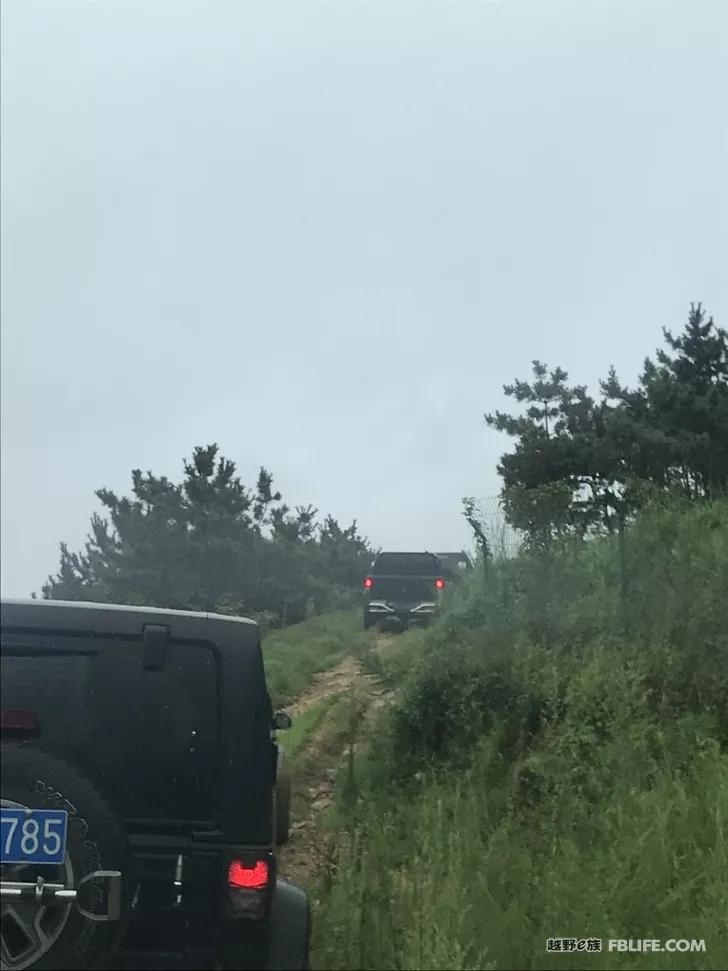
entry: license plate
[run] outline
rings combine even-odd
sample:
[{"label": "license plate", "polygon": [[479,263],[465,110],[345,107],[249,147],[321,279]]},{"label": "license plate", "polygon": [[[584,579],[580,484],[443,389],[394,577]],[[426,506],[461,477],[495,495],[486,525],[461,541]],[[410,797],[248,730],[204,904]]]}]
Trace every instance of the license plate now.
[{"label": "license plate", "polygon": [[55,865],[62,863],[65,857],[68,816],[67,811],[55,810],[30,810],[2,808],[0,812],[0,862],[11,864],[29,863]]}]

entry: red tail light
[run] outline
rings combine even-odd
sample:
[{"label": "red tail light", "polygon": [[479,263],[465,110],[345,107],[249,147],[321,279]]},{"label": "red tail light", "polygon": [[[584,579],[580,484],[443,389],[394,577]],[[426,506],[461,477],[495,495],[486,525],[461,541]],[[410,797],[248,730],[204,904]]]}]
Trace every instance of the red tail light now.
[{"label": "red tail light", "polygon": [[442,578],[438,577],[435,581],[435,588],[439,590],[442,590],[446,585],[446,581]]},{"label": "red tail light", "polygon": [[13,730],[31,732],[37,731],[38,727],[38,721],[35,712],[28,710],[12,710],[4,709],[0,711],[0,728],[7,730]]},{"label": "red tail light", "polygon": [[367,576],[364,580],[364,587],[367,589],[371,589],[374,585],[374,581],[372,577],[371,576]]},{"label": "red tail light", "polygon": [[265,889],[269,880],[269,867],[266,860],[258,860],[251,864],[246,864],[239,860],[233,860],[230,864],[228,872],[228,884],[230,888],[257,890]]}]

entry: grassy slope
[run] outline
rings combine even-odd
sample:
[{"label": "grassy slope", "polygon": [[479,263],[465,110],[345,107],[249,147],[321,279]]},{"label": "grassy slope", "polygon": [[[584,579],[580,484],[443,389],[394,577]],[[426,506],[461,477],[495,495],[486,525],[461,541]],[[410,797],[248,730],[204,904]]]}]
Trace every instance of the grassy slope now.
[{"label": "grassy slope", "polygon": [[367,651],[372,638],[361,629],[361,620],[359,612],[340,612],[324,615],[279,631],[272,631],[263,640],[263,651],[268,687],[275,706],[285,705],[304,691],[315,674],[334,665],[347,654],[359,654]]},{"label": "grassy slope", "polygon": [[[623,600],[618,548],[605,541],[502,564],[451,602],[442,623],[428,635],[401,638],[384,665],[400,689],[399,700],[355,769],[359,797],[342,830],[336,870],[326,881],[315,925],[314,968],[381,968],[726,968],[728,961],[728,503],[697,508],[659,510],[644,518],[627,539],[628,596]],[[555,935],[610,938],[705,938],[706,954],[546,955],[545,940]]]}]

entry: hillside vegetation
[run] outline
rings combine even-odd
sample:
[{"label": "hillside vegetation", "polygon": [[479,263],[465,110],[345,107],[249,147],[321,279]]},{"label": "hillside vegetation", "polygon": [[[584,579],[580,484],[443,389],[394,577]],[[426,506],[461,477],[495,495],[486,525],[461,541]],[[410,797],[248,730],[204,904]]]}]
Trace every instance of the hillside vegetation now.
[{"label": "hillside vegetation", "polygon": [[[533,360],[531,378],[504,386],[516,413],[487,413],[485,423],[513,441],[498,465],[504,519],[522,540],[518,556],[501,556],[474,498],[465,498],[463,511],[478,549],[478,566],[468,580],[454,586],[433,629],[387,642],[362,633],[352,609],[373,550],[354,524],[346,528],[308,506],[288,509],[264,468],[251,491],[213,445],[195,449],[179,484],[135,469],[131,498],[96,492],[109,519],[94,514],[85,550],[75,554],[62,544],[59,570],[42,589],[46,597],[150,604],[248,614],[261,622],[268,681],[276,705],[298,698],[317,673],[331,666],[336,688],[312,695],[289,742],[300,766],[297,808],[320,792],[307,778],[321,762],[331,774],[346,742],[346,767],[336,789],[329,779],[319,803],[329,808],[333,791],[341,793],[329,816],[331,849],[313,812],[303,855],[325,863],[317,892],[313,967],[336,969],[413,969],[666,968],[725,969],[728,959],[728,335],[696,304],[678,337],[664,329],[664,346],[646,359],[635,389],[623,386],[612,367],[594,395],[563,371]],[[621,954],[605,948],[607,939],[705,939],[706,952]],[[588,954],[546,953],[547,938],[601,939],[605,950]],[[384,680],[375,706],[371,689],[366,719],[343,686]]]},{"label": "hillside vegetation", "polygon": [[628,590],[622,584],[623,551],[613,538],[564,543],[489,565],[451,598],[440,624],[428,633],[403,637],[385,660],[385,674],[401,686],[398,697],[355,767],[357,799],[345,818],[331,869],[325,877],[316,923],[316,968],[612,968],[636,967],[634,954],[546,954],[548,937],[632,938],[705,938],[706,954],[639,954],[639,968],[726,968],[728,956],[728,501],[697,505],[671,503],[647,510],[627,533]]},{"label": "hillside vegetation", "polygon": [[[322,886],[316,926],[316,967],[353,969],[726,968],[728,960],[728,336],[697,304],[680,336],[664,331],[665,346],[645,361],[636,390],[627,389],[611,368],[596,399],[562,370],[533,361],[533,377],[504,387],[518,410],[485,415],[487,424],[513,438],[513,449],[501,457],[502,505],[508,524],[524,537],[519,556],[499,559],[474,499],[463,506],[480,552],[478,568],[466,586],[452,592],[443,615],[429,634],[405,637],[382,658],[383,674],[397,690],[395,702],[347,776],[349,797],[340,807],[338,843]],[[607,951],[607,940],[705,939],[706,953],[621,953]],[[547,953],[548,938],[601,939],[602,953]]]}]

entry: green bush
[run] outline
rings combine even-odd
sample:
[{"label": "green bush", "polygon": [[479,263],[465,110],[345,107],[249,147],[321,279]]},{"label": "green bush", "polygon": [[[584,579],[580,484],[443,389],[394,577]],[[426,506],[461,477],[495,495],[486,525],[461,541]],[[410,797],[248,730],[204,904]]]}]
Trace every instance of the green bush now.
[{"label": "green bush", "polygon": [[487,663],[465,643],[446,649],[436,649],[427,654],[405,685],[393,710],[392,726],[395,755],[409,766],[414,761],[428,761],[434,757],[446,756],[455,758],[493,726],[494,720],[520,708],[519,687],[508,659],[501,653],[498,658],[490,657]]}]

